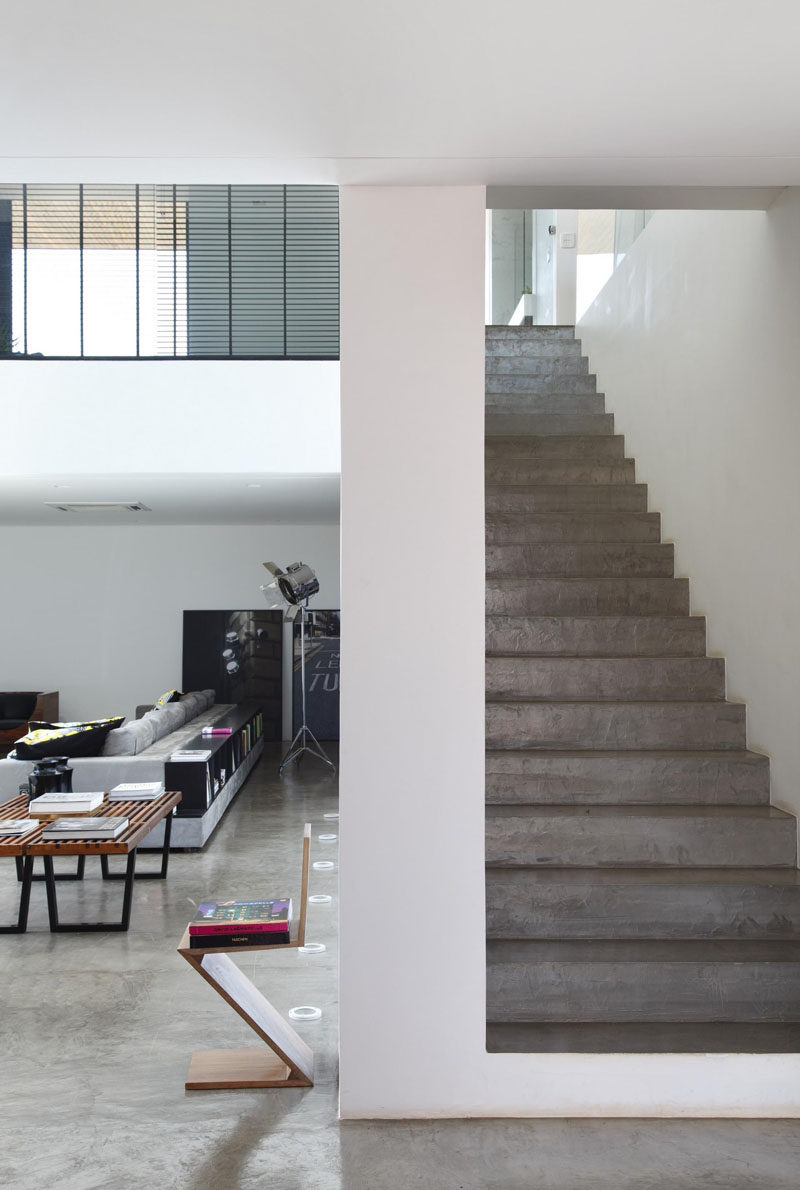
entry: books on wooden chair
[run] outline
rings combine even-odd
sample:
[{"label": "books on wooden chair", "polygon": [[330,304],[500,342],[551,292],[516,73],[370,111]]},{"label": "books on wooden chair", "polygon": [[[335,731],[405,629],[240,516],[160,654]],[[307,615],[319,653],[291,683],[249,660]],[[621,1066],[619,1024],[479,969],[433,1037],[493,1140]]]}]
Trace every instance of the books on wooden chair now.
[{"label": "books on wooden chair", "polygon": [[196,917],[189,925],[190,948],[278,945],[289,941],[292,903],[288,897],[274,900],[214,902],[205,902],[198,905]]}]

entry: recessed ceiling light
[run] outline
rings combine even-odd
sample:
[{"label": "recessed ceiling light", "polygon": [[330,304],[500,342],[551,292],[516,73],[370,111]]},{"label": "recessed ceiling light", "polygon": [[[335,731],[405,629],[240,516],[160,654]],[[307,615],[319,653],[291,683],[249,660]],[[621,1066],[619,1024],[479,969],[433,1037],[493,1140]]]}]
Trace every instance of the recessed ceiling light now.
[{"label": "recessed ceiling light", "polygon": [[251,482],[246,484],[245,486],[252,489],[261,488],[263,484],[255,482]]},{"label": "recessed ceiling light", "polygon": [[74,485],[68,484],[58,483],[52,485],[54,489],[67,489],[72,487]]}]

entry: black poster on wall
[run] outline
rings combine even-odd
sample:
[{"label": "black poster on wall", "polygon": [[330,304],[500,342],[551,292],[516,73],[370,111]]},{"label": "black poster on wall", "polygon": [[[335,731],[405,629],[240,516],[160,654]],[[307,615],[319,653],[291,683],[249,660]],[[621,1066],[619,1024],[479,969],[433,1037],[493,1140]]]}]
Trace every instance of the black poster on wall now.
[{"label": "black poster on wall", "polygon": [[183,611],[183,662],[182,687],[184,691],[214,688],[217,702],[226,703],[258,702],[262,707],[265,739],[280,740],[282,733],[282,665],[283,613],[279,610],[260,610]]},{"label": "black poster on wall", "polygon": [[[308,610],[306,624],[306,670],[308,726],[319,741],[339,740],[340,627],[340,610]],[[301,652],[299,616],[294,622],[293,639],[293,736],[299,730],[301,723],[301,681],[300,666]]]}]

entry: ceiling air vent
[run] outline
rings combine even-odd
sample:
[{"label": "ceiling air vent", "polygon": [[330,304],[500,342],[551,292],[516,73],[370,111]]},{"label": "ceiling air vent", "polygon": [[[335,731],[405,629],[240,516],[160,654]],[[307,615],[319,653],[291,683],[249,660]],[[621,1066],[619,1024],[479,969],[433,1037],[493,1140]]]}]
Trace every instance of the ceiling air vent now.
[{"label": "ceiling air vent", "polygon": [[148,512],[152,510],[141,501],[83,501],[55,502],[45,501],[45,506],[67,513],[73,513],[89,512],[101,510],[117,510],[133,512]]}]

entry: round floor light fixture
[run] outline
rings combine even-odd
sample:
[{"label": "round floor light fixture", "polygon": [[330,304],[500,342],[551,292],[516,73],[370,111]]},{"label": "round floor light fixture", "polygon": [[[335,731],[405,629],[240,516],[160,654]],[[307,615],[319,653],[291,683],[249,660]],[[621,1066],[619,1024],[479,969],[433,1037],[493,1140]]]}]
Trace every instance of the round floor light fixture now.
[{"label": "round floor light fixture", "polygon": [[289,1010],[288,1014],[290,1018],[295,1021],[316,1021],[321,1019],[322,1015],[321,1009],[313,1006],[297,1006]]}]

